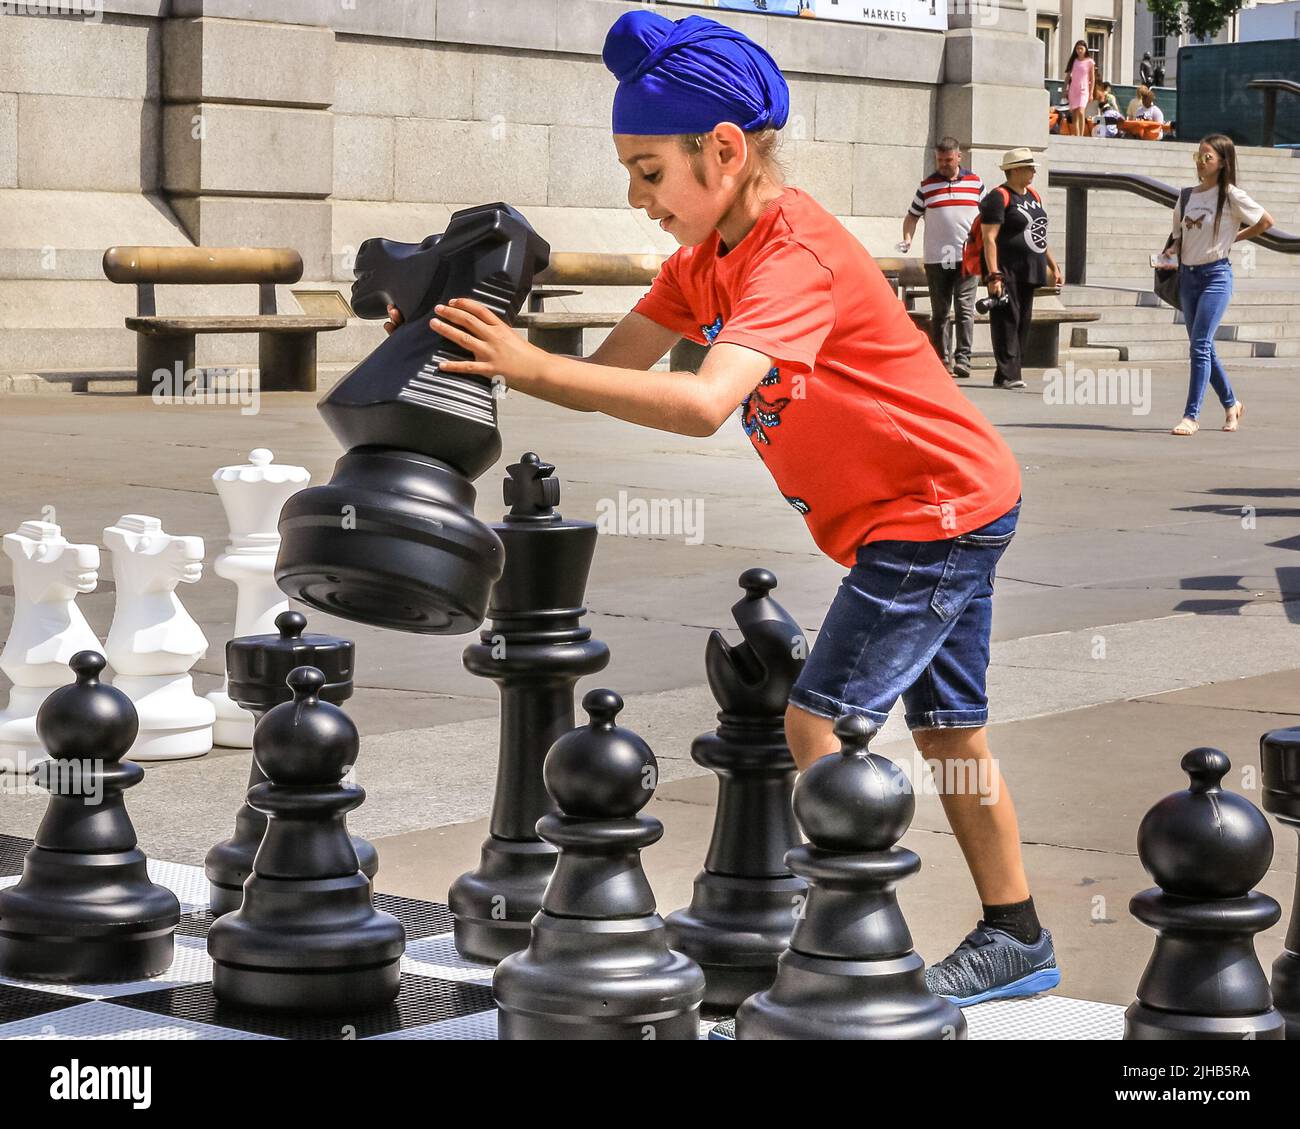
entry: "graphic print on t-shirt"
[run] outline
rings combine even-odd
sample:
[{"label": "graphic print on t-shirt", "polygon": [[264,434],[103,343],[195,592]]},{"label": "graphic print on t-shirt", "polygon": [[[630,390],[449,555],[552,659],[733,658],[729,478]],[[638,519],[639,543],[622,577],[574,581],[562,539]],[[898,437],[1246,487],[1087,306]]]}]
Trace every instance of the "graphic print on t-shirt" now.
[{"label": "graphic print on t-shirt", "polygon": [[1048,245],[1047,240],[1048,220],[1043,210],[1032,197],[1027,196],[1016,202],[1016,208],[1025,216],[1024,240],[1030,251],[1036,254],[1045,254]]},{"label": "graphic print on t-shirt", "polygon": [[[739,409],[739,418],[746,435],[752,438],[756,435],[755,443],[771,444],[765,428],[777,427],[780,423],[780,414],[790,403],[790,397],[781,397],[769,401],[759,390],[762,386],[780,383],[779,367],[773,366],[755,388],[741,403]],[[717,315],[710,325],[700,325],[701,333],[711,346],[725,324],[721,315]]]}]

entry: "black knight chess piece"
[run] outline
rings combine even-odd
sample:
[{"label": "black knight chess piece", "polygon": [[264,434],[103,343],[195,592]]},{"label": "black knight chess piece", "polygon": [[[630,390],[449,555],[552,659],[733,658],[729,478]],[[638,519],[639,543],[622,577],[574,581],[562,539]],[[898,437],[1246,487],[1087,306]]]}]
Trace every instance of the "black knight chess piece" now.
[{"label": "black knight chess piece", "polygon": [[793,804],[800,826],[810,842],[788,852],[789,869],[809,881],[808,895],[772,987],[746,1000],[736,1012],[737,1039],[965,1039],[967,1025],[958,1007],[926,989],[923,960],[916,954],[893,887],[920,869],[918,855],[896,845],[909,826],[915,810],[915,798],[909,780],[897,765],[867,748],[877,728],[863,716],[842,715],[833,728],[842,745],[840,753],[823,757],[804,773],[795,786]]},{"label": "black knight chess piece", "polygon": [[[313,666],[322,672],[325,680],[318,697],[336,706],[352,696],[355,647],[351,640],[323,634],[303,634],[307,620],[297,611],[284,611],[275,618],[278,634],[238,637],[227,643],[226,656],[230,698],[260,720],[273,706],[294,699],[286,680],[289,673],[298,666]],[[236,814],[234,836],[211,847],[205,859],[205,872],[210,884],[210,909],[215,917],[239,908],[243,898],[243,883],[252,872],[254,857],[264,835],[267,822],[265,814],[250,806],[246,797]],[[373,845],[355,834],[351,837],[362,871],[372,882],[378,867],[378,857]],[[267,780],[253,756],[246,792]]]},{"label": "black knight chess piece", "polygon": [[492,986],[498,1007],[498,1032],[501,1039],[697,1039],[704,974],[690,958],[669,949],[665,928],[640,861],[640,851],[661,839],[664,827],[658,820],[638,814],[653,795],[657,765],[653,752],[635,733],[614,724],[623,700],[610,690],[592,690],[581,701],[590,721],[557,740],[543,767],[546,786],[560,810],[541,817],[538,830],[560,853],[527,949],[506,957],[497,967]]},{"label": "black knight chess piece", "polygon": [[1280,919],[1279,903],[1252,889],[1266,873],[1273,856],[1273,840],[1266,817],[1249,800],[1221,789],[1221,780],[1231,766],[1227,756],[1215,748],[1197,748],[1184,755],[1180,766],[1190,779],[1190,786],[1157,802],[1142,820],[1138,832],[1138,854],[1157,886],[1134,895],[1129,911],[1158,934],[1155,946],[1125,1018],[1125,1039],[1139,1040],[1283,1039],[1286,1025],[1271,1004],[1270,988],[1254,949],[1254,936]]},{"label": "black knight chess piece", "polygon": [[779,958],[787,946],[807,884],[786,867],[785,854],[801,842],[791,802],[796,768],[785,738],[784,717],[790,691],[805,662],[806,642],[798,623],[769,595],[777,580],[767,569],[752,568],[738,579],[746,594],[731,609],[744,641],[733,648],[714,630],[705,649],[708,683],[720,707],[717,731],[700,735],[691,746],[692,759],[719,775],[716,819],[703,871],[696,877],[691,905],[666,917],[671,946],[699,962],[706,975],[705,1007],[732,1011],[749,996],[771,985]]},{"label": "black knight chess piece", "polygon": [[[1261,759],[1263,794],[1263,808],[1282,823],[1300,832],[1300,726],[1266,732],[1261,739]],[[1300,875],[1299,873],[1283,951],[1272,965],[1271,988],[1274,1006],[1285,1019],[1287,1040],[1300,1040]]]},{"label": "black knight chess piece", "polygon": [[249,791],[249,802],[269,819],[240,908],[215,920],[208,934],[208,949],[213,962],[213,993],[221,1003],[242,1008],[295,1012],[342,1013],[381,1007],[397,997],[405,933],[399,920],[373,907],[369,880],[362,873],[346,825],[346,814],[364,802],[364,790],[341,780],[356,758],[359,742],[356,727],[342,710],[318,698],[326,680],[318,669],[304,665],[287,676],[295,699],[272,708],[254,730],[254,753],[268,779]]},{"label": "black knight chess piece", "polygon": [[479,868],[459,876],[447,898],[455,917],[455,946],[466,958],[493,962],[528,945],[531,921],[539,909],[555,863],[556,849],[537,835],[537,820],[555,809],[543,783],[543,762],[553,742],[574,728],[574,686],[577,679],[605,668],[609,649],[581,625],[585,587],[596,543],[597,528],[591,522],[565,520],[555,510],[561,487],[552,467],[530,451],[508,469],[503,496],[511,511],[493,528],[506,550],[504,573],[493,589],[488,614],[492,622],[464,652],[463,661],[469,672],[498,682],[500,693],[499,763],[488,838],[483,842]]},{"label": "black knight chess piece", "polygon": [[487,377],[444,371],[442,361],[473,359],[470,353],[429,328],[433,306],[460,297],[473,298],[511,322],[526,300],[535,273],[547,267],[550,249],[516,210],[497,202],[455,212],[446,231],[416,245],[371,238],[359,249],[351,303],[361,317],[384,317],[386,302],[398,304],[404,322],[320,400],[319,411],[345,449],[328,484],[299,491],[284,505],[279,525],[282,541],[275,574],[280,589],[310,606],[349,620],[416,633],[456,634],[474,630],[483,620],[491,588],[503,568],[501,541],[473,513],[475,492],[471,482],[496,461],[501,449],[492,384]]},{"label": "black knight chess piece", "polygon": [[136,739],[139,719],[128,696],[97,680],[106,660],[96,651],[81,651],[69,661],[77,681],[55,690],[41,706],[36,723],[41,742],[52,758],[35,767],[35,781],[50,793],[50,803],[25,861],[21,881],[0,893],[0,974],[19,979],[84,983],[143,979],[161,973],[172,963],[180,906],[174,892],[149,880],[146,860],[124,804],[124,791],[144,779],[141,765],[120,760]]}]

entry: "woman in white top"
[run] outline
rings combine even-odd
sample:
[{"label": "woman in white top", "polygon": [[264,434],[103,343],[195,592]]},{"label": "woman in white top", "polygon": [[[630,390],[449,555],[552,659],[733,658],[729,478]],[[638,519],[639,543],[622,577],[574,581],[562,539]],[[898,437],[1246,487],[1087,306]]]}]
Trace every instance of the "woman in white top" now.
[{"label": "woman in white top", "polygon": [[1244,407],[1237,399],[1215,349],[1214,337],[1233,293],[1233,276],[1229,255],[1233,242],[1250,239],[1273,226],[1272,217],[1236,184],[1236,156],[1233,141],[1224,134],[1210,134],[1202,140],[1195,156],[1200,181],[1186,198],[1186,208],[1175,206],[1171,228],[1180,263],[1179,282],[1181,304],[1190,343],[1189,393],[1183,419],[1171,430],[1174,435],[1191,436],[1199,429],[1198,419],[1207,384],[1212,385],[1226,412],[1224,431],[1236,431]]}]

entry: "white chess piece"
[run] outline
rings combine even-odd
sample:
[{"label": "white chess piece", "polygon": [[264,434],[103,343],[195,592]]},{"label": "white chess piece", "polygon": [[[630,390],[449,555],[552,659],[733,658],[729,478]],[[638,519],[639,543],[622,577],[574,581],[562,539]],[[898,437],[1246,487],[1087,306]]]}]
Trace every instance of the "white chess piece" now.
[{"label": "white chess piece", "polygon": [[202,755],[211,749],[214,705],[194,692],[190,669],[207,650],[207,639],[175,595],[177,583],[196,583],[202,575],[203,540],[196,536],[174,536],[164,531],[158,518],[128,514],[104,531],[104,545],[111,550],[117,602],[104,653],[115,672],[112,684],[130,697],[139,713],[140,732],[128,755],[132,760],[168,760]]},{"label": "white chess piece", "polygon": [[[272,451],[260,447],[249,454],[249,464],[221,467],[212,476],[225,511],[231,533],[230,543],[214,563],[214,571],[237,586],[234,637],[276,633],[274,617],[289,609],[289,600],[279,589],[274,578],[274,568],[280,545],[278,526],[279,513],[287,499],[310,482],[310,473],[301,466],[274,464]],[[207,695],[215,708],[214,744],[226,747],[251,749],[254,716],[233,703],[224,687]]]},{"label": "white chess piece", "polygon": [[96,545],[69,543],[57,524],[41,521],[24,521],[16,532],[3,536],[4,552],[13,560],[14,610],[10,634],[0,657],[0,667],[13,682],[7,707],[0,714],[0,771],[24,772],[41,760],[48,759],[36,733],[35,718],[41,704],[55,688],[75,680],[67,663],[75,653],[102,648],[75,602],[76,595],[92,591],[97,585],[100,554]]}]

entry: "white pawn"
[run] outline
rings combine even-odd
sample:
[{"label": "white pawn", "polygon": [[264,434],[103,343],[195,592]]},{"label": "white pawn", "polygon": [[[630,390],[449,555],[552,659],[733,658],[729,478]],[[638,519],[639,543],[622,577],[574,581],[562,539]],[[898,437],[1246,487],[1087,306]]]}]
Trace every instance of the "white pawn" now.
[{"label": "white pawn", "polygon": [[196,583],[202,575],[203,540],[196,536],[174,536],[164,531],[158,518],[128,514],[104,531],[104,545],[111,550],[117,602],[105,649],[106,657],[116,672],[112,684],[131,698],[139,716],[139,734],[128,755],[132,760],[165,760],[199,756],[211,750],[214,705],[194,692],[190,669],[207,650],[207,639],[175,595],[177,583]]},{"label": "white pawn", "polygon": [[74,680],[67,661],[79,651],[102,649],[75,601],[76,596],[96,588],[101,553],[95,545],[69,543],[57,524],[34,520],[23,522],[16,532],[3,536],[4,552],[13,560],[14,610],[10,634],[0,657],[0,667],[13,683],[7,708],[0,712],[0,772],[22,773],[48,757],[38,739],[34,720],[41,704],[54,689]]},{"label": "white pawn", "polygon": [[[231,533],[230,543],[214,563],[214,571],[237,586],[234,637],[276,633],[275,617],[289,608],[289,601],[275,583],[274,568],[280,545],[278,518],[286,499],[310,483],[310,473],[301,466],[274,464],[272,451],[260,447],[250,453],[249,464],[221,467],[213,475],[213,481],[223,504]],[[214,744],[226,747],[252,749],[253,715],[230,700],[225,686],[206,695],[215,707]]]}]

